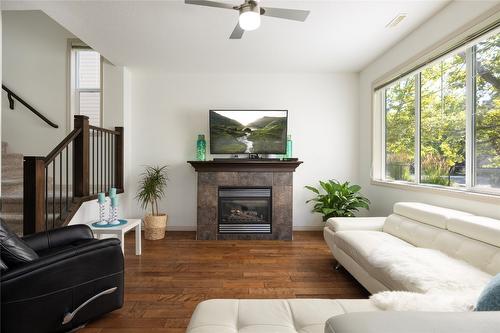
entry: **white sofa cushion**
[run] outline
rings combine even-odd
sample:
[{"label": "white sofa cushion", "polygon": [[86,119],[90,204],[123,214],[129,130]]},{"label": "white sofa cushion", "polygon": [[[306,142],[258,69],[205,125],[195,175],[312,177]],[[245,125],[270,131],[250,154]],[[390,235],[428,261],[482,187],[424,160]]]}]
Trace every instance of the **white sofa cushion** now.
[{"label": "white sofa cushion", "polygon": [[375,231],[341,231],[334,234],[334,242],[337,248],[341,250],[350,257],[370,275],[391,290],[404,290],[404,287],[400,281],[392,279],[389,273],[371,264],[368,259],[372,252],[374,251],[383,244],[397,247],[400,246],[407,247],[405,246],[413,247],[412,245],[402,240],[387,233]]},{"label": "white sofa cushion", "polygon": [[422,247],[431,247],[436,237],[441,234],[447,232],[447,230],[436,227],[429,224],[422,223],[400,215],[392,214],[386,220],[383,229],[384,232],[393,236],[401,239],[415,246]]},{"label": "white sofa cushion", "polygon": [[417,202],[399,202],[394,204],[393,211],[394,213],[414,220],[440,228],[445,230],[446,226],[447,220],[453,217],[462,216],[467,216],[472,214],[456,210],[435,206]]},{"label": "white sofa cushion", "polygon": [[453,313],[433,312],[393,312],[386,311],[377,313],[359,313],[347,314],[330,318],[325,325],[325,333],[424,333],[437,332],[442,333],[498,333],[500,325],[500,312],[457,312]]},{"label": "white sofa cushion", "polygon": [[[453,231],[439,228],[416,221],[399,215],[393,214],[388,217],[384,226],[384,232],[392,235],[418,247],[429,248],[441,251],[454,258],[462,260],[490,274],[494,275],[500,272],[500,248],[482,241],[465,236]],[[469,224],[470,230],[467,231],[472,235],[477,238],[481,227],[476,225],[473,226]],[[454,227],[458,228],[459,223],[458,218],[454,220]],[[473,218],[473,216],[461,218],[462,224],[464,218]],[[447,223],[452,223],[452,218]]]},{"label": "white sofa cushion", "polygon": [[337,217],[328,219],[325,226],[335,232],[339,231],[348,230],[365,230],[382,231],[382,230],[386,217],[360,217],[356,218],[342,217]]},{"label": "white sofa cushion", "polygon": [[449,220],[447,226],[448,230],[495,246],[500,247],[500,220],[478,216],[461,216],[459,217],[455,217]]},{"label": "white sofa cushion", "polygon": [[340,300],[318,299],[290,299],[276,300],[257,299],[240,300],[232,299],[228,300],[214,299],[199,303],[191,318],[187,331],[189,333],[267,333],[271,332],[282,333],[323,333],[326,320],[330,317],[350,312],[379,311],[369,300]]}]

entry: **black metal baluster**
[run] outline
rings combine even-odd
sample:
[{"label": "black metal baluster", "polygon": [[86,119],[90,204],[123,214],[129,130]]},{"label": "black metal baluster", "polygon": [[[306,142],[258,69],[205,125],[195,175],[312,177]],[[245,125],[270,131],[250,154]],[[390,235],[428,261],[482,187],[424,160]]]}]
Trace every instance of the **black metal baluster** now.
[{"label": "black metal baluster", "polygon": [[108,188],[110,188],[112,187],[111,176],[111,139],[111,135],[112,134],[108,133]]},{"label": "black metal baluster", "polygon": [[69,184],[68,177],[69,169],[68,154],[68,150],[69,144],[68,144],[65,149],[66,151],[66,191],[65,206],[65,210],[67,213],[69,209],[68,206],[68,198]]},{"label": "black metal baluster", "polygon": [[45,168],[45,230],[48,230],[48,165],[46,165]]},{"label": "black metal baluster", "polygon": [[102,193],[103,191],[103,132],[101,131],[100,143],[101,147],[100,165],[100,172],[101,176],[100,183],[100,189]]},{"label": "black metal baluster", "polygon": [[111,177],[112,187],[115,187],[115,162],[114,158],[115,152],[115,134],[114,134],[110,137],[112,137],[112,141],[111,146],[112,150],[111,157]]},{"label": "black metal baluster", "polygon": [[107,188],[107,133],[105,132],[103,132],[104,140],[104,158],[103,163],[104,161],[104,192],[106,192]]},{"label": "black metal baluster", "polygon": [[52,216],[52,229],[54,229],[55,217],[55,178],[56,180],[55,173],[55,159],[51,162],[53,166],[52,169],[52,178],[53,176],[52,183],[52,211],[53,209]]},{"label": "black metal baluster", "polygon": [[60,182],[59,187],[59,196],[60,194],[59,201],[59,210],[60,214],[59,218],[61,222],[62,220],[62,185],[63,187],[62,180],[62,158],[62,152],[60,152],[59,155],[60,168],[59,173],[60,173],[59,178]]},{"label": "black metal baluster", "polygon": [[95,159],[94,148],[95,143],[94,134],[94,129],[92,129],[92,194],[95,194],[95,185],[94,168],[94,163]]},{"label": "black metal baluster", "polygon": [[[74,182],[72,183],[71,200],[72,204],[74,201],[74,196],[75,192],[74,188],[75,186]],[[74,170],[74,159],[72,159],[72,170]],[[74,152],[74,140],[71,144],[72,145],[72,149]],[[74,177],[73,175],[73,179],[74,181]]]},{"label": "black metal baluster", "polygon": [[96,183],[96,191],[99,192],[100,192],[99,183],[99,146],[99,133],[97,130],[96,143]]}]

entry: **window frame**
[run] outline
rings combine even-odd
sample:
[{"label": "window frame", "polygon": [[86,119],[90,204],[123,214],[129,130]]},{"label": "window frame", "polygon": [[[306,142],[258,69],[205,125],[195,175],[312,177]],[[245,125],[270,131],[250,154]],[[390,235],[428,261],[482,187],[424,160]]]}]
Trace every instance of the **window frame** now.
[{"label": "window frame", "polygon": [[[459,46],[449,48],[438,57],[434,57],[431,61],[423,61],[418,65],[412,64],[412,70],[403,75],[396,76],[382,84],[373,84],[372,95],[372,118],[372,131],[373,147],[371,177],[371,184],[401,188],[408,188],[420,190],[435,190],[450,193],[462,193],[496,198],[500,199],[500,188],[486,187],[476,187],[476,182],[475,127],[476,89],[475,65],[476,55],[475,51],[477,44],[491,36],[500,33],[498,20],[492,28]],[[427,67],[448,57],[465,50],[466,60],[466,87],[465,96],[466,100],[465,109],[466,116],[465,151],[465,166],[466,170],[465,185],[460,187],[421,183],[421,167],[420,163],[421,149],[421,72]],[[414,75],[415,85],[415,155],[414,159],[415,167],[414,181],[393,180],[386,177],[386,88],[405,79]],[[427,53],[430,59],[432,51]],[[376,128],[379,123],[381,128]],[[375,148],[378,143],[378,149]]]},{"label": "window frame", "polygon": [[[78,52],[81,51],[95,51],[94,50],[78,41],[70,41],[70,59],[71,67],[69,81],[70,79],[71,100],[70,121],[71,129],[73,126],[72,121],[73,115],[80,115],[80,93],[99,93],[99,124],[95,125],[98,127],[102,127],[103,123],[103,108],[102,110],[103,102],[103,59],[101,55],[99,55],[99,88],[79,88],[79,61]],[[72,42],[75,43],[73,46]]]}]

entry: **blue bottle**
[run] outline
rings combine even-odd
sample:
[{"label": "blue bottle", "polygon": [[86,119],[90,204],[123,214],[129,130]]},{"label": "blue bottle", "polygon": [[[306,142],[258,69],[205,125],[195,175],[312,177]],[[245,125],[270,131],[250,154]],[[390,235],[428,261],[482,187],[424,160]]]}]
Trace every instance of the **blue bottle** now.
[{"label": "blue bottle", "polygon": [[286,158],[292,158],[292,142],[291,135],[288,135],[287,138],[287,145],[286,154]]},{"label": "blue bottle", "polygon": [[200,161],[205,161],[206,159],[206,144],[205,137],[203,134],[199,134],[198,136],[197,145],[197,160]]}]

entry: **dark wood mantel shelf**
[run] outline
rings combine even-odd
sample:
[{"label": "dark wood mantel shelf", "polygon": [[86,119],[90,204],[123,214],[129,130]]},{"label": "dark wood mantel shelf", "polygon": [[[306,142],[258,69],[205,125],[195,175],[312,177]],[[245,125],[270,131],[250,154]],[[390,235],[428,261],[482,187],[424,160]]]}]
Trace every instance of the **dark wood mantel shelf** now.
[{"label": "dark wood mantel shelf", "polygon": [[300,161],[292,161],[270,160],[257,160],[243,159],[239,160],[231,159],[226,160],[195,161],[188,161],[188,163],[192,165],[197,172],[294,172],[297,167],[304,162]]}]

